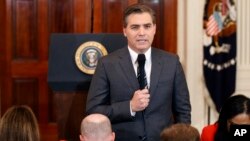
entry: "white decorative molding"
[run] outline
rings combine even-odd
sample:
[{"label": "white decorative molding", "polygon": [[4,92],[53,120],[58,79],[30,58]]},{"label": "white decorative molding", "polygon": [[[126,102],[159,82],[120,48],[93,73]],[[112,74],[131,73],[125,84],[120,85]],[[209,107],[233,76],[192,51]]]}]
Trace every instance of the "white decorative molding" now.
[{"label": "white decorative molding", "polygon": [[237,73],[236,94],[240,93],[245,94],[250,97],[250,17],[249,15],[250,11],[249,6],[250,8],[250,1],[248,0],[236,0],[237,10],[237,62]]},{"label": "white decorative molding", "polygon": [[205,104],[204,91],[203,79],[202,72],[202,60],[203,56],[202,35],[203,31],[202,27],[203,21],[203,10],[204,0],[179,0],[178,3],[178,54],[184,69],[188,85],[190,94],[190,98],[192,107],[192,125],[196,127],[201,131],[202,127],[207,123],[207,109]]}]

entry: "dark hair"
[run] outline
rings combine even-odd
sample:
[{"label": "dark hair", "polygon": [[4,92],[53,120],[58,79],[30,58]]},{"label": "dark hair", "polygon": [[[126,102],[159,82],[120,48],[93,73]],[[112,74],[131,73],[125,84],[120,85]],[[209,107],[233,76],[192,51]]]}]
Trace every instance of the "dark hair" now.
[{"label": "dark hair", "polygon": [[124,10],[123,15],[123,27],[126,27],[127,25],[127,17],[132,14],[136,14],[145,13],[145,12],[150,14],[150,15],[152,18],[153,23],[155,24],[156,22],[155,13],[151,8],[146,5],[139,3],[135,4],[129,6]]},{"label": "dark hair", "polygon": [[194,127],[188,124],[180,123],[178,123],[166,128],[162,131],[160,136],[161,140],[162,141],[200,141],[200,135],[197,129]]},{"label": "dark hair", "polygon": [[247,97],[243,95],[234,95],[236,96],[232,96],[227,99],[221,109],[219,115],[218,123],[218,127],[217,131],[215,135],[215,141],[228,141],[229,139],[229,130],[227,125],[228,121],[229,120],[238,115],[244,113],[250,115],[250,99]]},{"label": "dark hair", "polygon": [[37,120],[33,112],[30,107],[22,105],[18,106],[13,106],[6,111],[3,116],[0,120],[0,140],[3,141],[39,141],[40,139],[39,127],[38,126]]}]

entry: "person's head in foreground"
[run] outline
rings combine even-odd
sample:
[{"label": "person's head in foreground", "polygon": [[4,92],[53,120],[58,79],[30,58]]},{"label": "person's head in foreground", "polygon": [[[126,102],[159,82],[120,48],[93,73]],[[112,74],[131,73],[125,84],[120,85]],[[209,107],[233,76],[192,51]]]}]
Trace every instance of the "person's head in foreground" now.
[{"label": "person's head in foreground", "polygon": [[161,141],[200,141],[200,135],[197,129],[189,124],[179,123],[175,124],[174,124],[169,127],[165,128],[161,133]]},{"label": "person's head in foreground", "polygon": [[37,120],[31,108],[27,106],[23,105],[19,105],[17,106],[13,106],[8,109],[0,120],[0,141],[39,141],[40,139],[39,127],[37,121]]},{"label": "person's head in foreground", "polygon": [[105,115],[99,114],[91,114],[87,116],[82,120],[80,130],[81,128],[80,140],[83,141],[114,141],[115,137],[115,133],[112,130],[111,124],[109,119]]}]

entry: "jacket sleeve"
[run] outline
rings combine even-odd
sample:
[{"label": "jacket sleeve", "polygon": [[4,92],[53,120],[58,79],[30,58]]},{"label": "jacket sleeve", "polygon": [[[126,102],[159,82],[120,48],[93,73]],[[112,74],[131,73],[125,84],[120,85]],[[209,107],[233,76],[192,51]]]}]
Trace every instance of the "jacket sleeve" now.
[{"label": "jacket sleeve", "polygon": [[130,109],[130,99],[118,102],[111,102],[110,93],[110,81],[107,73],[109,73],[107,69],[107,67],[111,67],[109,66],[105,66],[106,64],[102,61],[104,60],[100,59],[96,68],[95,73],[93,76],[87,98],[86,107],[86,112],[87,114],[96,113],[100,113],[105,115],[109,117],[112,123],[116,123],[116,122],[133,120],[133,116],[131,116]]},{"label": "jacket sleeve", "polygon": [[181,64],[178,59],[176,66],[176,71],[174,80],[174,84],[173,101],[173,110],[175,121],[176,122],[187,123],[191,123],[191,106],[190,102],[189,93],[185,77]]}]

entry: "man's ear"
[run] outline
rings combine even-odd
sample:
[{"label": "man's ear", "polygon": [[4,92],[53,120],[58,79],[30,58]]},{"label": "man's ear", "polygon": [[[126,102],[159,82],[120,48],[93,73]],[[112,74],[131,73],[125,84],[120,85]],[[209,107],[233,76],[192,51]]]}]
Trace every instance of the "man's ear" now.
[{"label": "man's ear", "polygon": [[123,28],[123,33],[125,37],[127,36],[126,33],[125,28]]},{"label": "man's ear", "polygon": [[79,137],[80,141],[84,141],[84,138],[80,133]]},{"label": "man's ear", "polygon": [[111,141],[115,141],[115,132],[112,132],[112,138],[113,140]]}]

